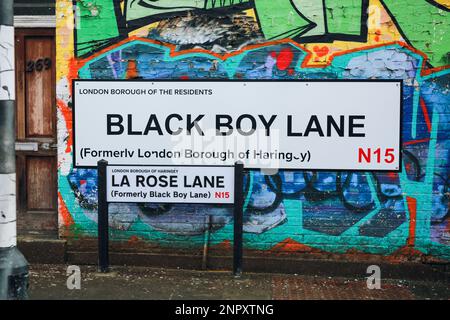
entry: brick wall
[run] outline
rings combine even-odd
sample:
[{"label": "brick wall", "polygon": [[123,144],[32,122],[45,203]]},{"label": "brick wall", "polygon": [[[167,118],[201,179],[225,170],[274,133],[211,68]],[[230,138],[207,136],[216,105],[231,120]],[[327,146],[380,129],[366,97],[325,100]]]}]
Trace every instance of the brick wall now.
[{"label": "brick wall", "polygon": [[[358,256],[364,258],[371,255],[415,257],[423,256],[446,260],[450,259],[450,227],[449,204],[450,162],[449,48],[450,20],[448,1],[365,0],[287,1],[258,0],[250,1],[160,1],[156,3],[145,1],[87,0],[57,0],[57,72],[59,169],[59,213],[60,235],[70,239],[96,236],[97,170],[72,168],[72,113],[71,80],[76,78],[91,79],[212,79],[404,79],[403,121],[402,125],[403,169],[402,173],[342,172],[299,172],[281,171],[272,177],[253,171],[245,174],[245,196],[244,239],[246,248],[277,253],[315,252]],[[110,206],[112,240],[138,241],[170,248],[201,247],[206,226],[204,222],[207,215],[212,216],[213,230],[210,241],[213,246],[227,246],[232,238],[232,211],[208,205],[188,206],[179,205],[165,206],[117,204]],[[231,96],[230,103],[240,103]]]}]

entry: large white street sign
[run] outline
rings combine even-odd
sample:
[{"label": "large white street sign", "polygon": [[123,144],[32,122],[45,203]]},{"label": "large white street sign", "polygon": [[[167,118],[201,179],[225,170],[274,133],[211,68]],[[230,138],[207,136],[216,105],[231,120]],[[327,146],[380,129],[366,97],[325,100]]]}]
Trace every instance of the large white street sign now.
[{"label": "large white street sign", "polygon": [[74,167],[95,167],[101,158],[112,164],[230,165],[240,159],[246,168],[274,168],[320,170],[400,170],[401,81],[170,81],[128,81],[75,80],[73,87],[74,109]]}]

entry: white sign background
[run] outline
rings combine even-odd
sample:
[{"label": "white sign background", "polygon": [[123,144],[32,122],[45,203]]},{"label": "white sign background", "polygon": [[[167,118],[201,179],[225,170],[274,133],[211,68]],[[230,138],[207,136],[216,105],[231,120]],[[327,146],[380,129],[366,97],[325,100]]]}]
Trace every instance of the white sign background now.
[{"label": "white sign background", "polygon": [[[226,166],[215,167],[173,166],[107,166],[107,202],[114,202],[175,203],[230,204],[234,204],[234,167]],[[176,187],[168,184],[164,186],[159,182],[160,176],[166,176],[165,181],[170,182],[170,175],[176,182]],[[203,181],[206,176],[211,181],[220,176],[220,183],[223,187],[217,187],[217,180],[214,180],[215,186],[213,187]],[[138,175],[144,177],[144,181],[139,184],[135,183]],[[122,184],[124,175],[130,185]],[[149,180],[145,182],[149,176],[152,176]],[[197,185],[200,182],[202,186]]]},{"label": "white sign background", "polygon": [[[401,81],[245,81],[104,81],[98,80],[80,81],[74,80],[74,167],[95,167],[98,160],[105,159],[111,164],[123,164],[232,165],[237,160],[243,161],[245,168],[281,168],[286,169],[400,171],[400,147]],[[188,136],[184,130],[181,135],[173,136],[166,133],[162,135],[152,132],[148,135],[127,135],[127,126],[123,135],[107,135],[106,114],[121,114],[126,122],[128,113],[132,115],[134,130],[143,130],[151,114],[155,114],[163,130],[165,117],[175,113],[183,116],[183,122],[173,121],[172,128],[185,127],[188,113],[194,119],[201,114],[205,115],[199,123],[206,134],[202,137],[195,132]],[[303,132],[311,115],[316,115],[321,121],[322,129],[326,132],[326,119],[329,114],[338,120],[342,114],[346,117],[345,136],[321,137],[314,133],[306,137],[287,136],[287,119],[288,114],[293,116],[293,132]],[[212,89],[213,95],[113,94],[85,94],[90,89],[139,89],[158,92],[162,89]],[[243,114],[253,115],[257,119],[258,136],[244,137],[236,132],[236,119]],[[215,136],[215,118],[217,114],[227,114],[233,118],[233,134],[226,136]],[[199,152],[232,150],[234,158],[185,158],[187,148]],[[364,132],[366,137],[348,137],[348,115],[364,115],[364,129],[358,128],[356,132]],[[279,154],[292,154],[299,159],[263,159],[255,154],[261,150]],[[150,156],[143,156],[146,151],[180,151],[181,158]],[[264,136],[264,127],[258,116],[268,119],[273,115],[277,116],[271,127],[270,139]],[[371,148],[371,161],[358,161],[359,147],[367,152]],[[394,160],[389,163],[384,160],[387,148],[395,155]],[[373,151],[380,149],[381,161],[377,161]],[[103,151],[117,151],[115,156],[104,155]],[[249,128],[250,124],[248,120],[243,126]],[[100,153],[92,155],[92,150]]]}]

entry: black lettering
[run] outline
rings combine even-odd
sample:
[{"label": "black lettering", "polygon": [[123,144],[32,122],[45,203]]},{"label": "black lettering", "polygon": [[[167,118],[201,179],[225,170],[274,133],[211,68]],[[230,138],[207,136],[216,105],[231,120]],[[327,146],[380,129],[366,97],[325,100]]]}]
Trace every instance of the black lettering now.
[{"label": "black lettering", "polygon": [[344,121],[344,117],[342,114],[340,117],[340,121],[339,125],[338,125],[333,117],[334,116],[328,115],[327,118],[327,136],[330,137],[331,135],[331,127],[333,127],[337,134],[341,137],[345,136],[344,135],[344,128],[345,130]]},{"label": "black lettering", "polygon": [[136,178],[136,187],[145,187],[144,183],[145,179],[145,177],[141,175],[137,175]]},{"label": "black lettering", "polygon": [[[121,115],[117,114],[107,114],[107,135],[119,135],[123,133],[124,132],[124,128],[122,124],[123,120],[123,118]],[[117,127],[118,129],[114,131],[113,130],[112,131],[113,127]],[[113,122],[113,119],[117,120]]]},{"label": "black lettering", "polygon": [[[232,118],[231,116],[222,114],[223,115],[218,114],[217,116],[216,114],[216,135],[220,135],[225,136],[231,135],[233,131],[233,128],[231,124],[232,120]],[[228,131],[224,132],[221,131],[221,127],[225,127],[228,128]],[[221,120],[224,119],[227,121],[225,123]]]},{"label": "black lettering", "polygon": [[323,137],[324,135],[318,119],[316,115],[312,115],[310,119],[306,128],[304,136],[309,136],[309,133],[312,132],[318,132],[319,136]]},{"label": "black lettering", "polygon": [[165,125],[166,131],[171,135],[178,135],[182,132],[182,128],[180,126],[177,130],[173,131],[170,127],[170,122],[172,118],[175,118],[179,120],[180,121],[182,120],[182,116],[178,114],[171,114],[166,118]]},{"label": "black lettering", "polygon": [[288,115],[287,118],[287,131],[288,129],[287,135],[288,137],[295,136],[302,136],[302,133],[298,132],[292,132],[292,115]]},{"label": "black lettering", "polygon": [[[158,135],[163,135],[163,133],[161,127],[155,114],[151,114],[151,116],[150,116],[143,134],[148,136],[148,132],[151,131],[157,131],[158,133]],[[154,126],[153,124],[154,122]]]},{"label": "black lettering", "polygon": [[132,115],[130,114],[129,113],[127,117],[128,119],[128,135],[142,135],[142,132],[140,131],[133,131],[132,126]]},{"label": "black lettering", "polygon": [[191,119],[191,115],[189,113],[187,116],[187,132],[189,136],[191,133],[192,128],[194,127],[201,136],[204,136],[204,134],[198,123],[204,116],[205,115],[200,115],[192,121]]},{"label": "black lettering", "polygon": [[121,186],[119,185],[121,184],[116,183],[115,178],[117,177],[114,175],[112,175],[112,186],[117,187]]},{"label": "black lettering", "polygon": [[268,122],[266,120],[263,115],[258,115],[258,116],[263,124],[266,130],[266,136],[270,136],[270,127],[273,123],[276,117],[276,115],[272,115]]},{"label": "black lettering", "polygon": [[169,178],[165,175],[161,175],[159,178],[159,186],[162,187],[167,187],[168,185],[168,183],[167,178]]},{"label": "black lettering", "polygon": [[354,123],[354,120],[364,120],[366,116],[362,115],[350,115],[349,118],[349,137],[365,137],[365,133],[355,133],[354,130],[356,128],[363,128],[365,127],[364,123]]},{"label": "black lettering", "polygon": [[224,182],[224,176],[217,176],[217,183],[216,187],[219,188],[223,188],[225,187]]},{"label": "black lettering", "polygon": [[[236,124],[236,128],[239,133],[244,136],[248,136],[252,134],[256,131],[256,119],[252,116],[249,114],[243,114],[237,118]],[[245,119],[249,119],[251,123],[251,128],[250,130],[246,132],[242,130],[242,125],[241,127],[242,121]]]},{"label": "black lettering", "polygon": [[155,187],[157,184],[157,178],[154,176],[151,175],[147,177],[146,182],[148,187]]}]

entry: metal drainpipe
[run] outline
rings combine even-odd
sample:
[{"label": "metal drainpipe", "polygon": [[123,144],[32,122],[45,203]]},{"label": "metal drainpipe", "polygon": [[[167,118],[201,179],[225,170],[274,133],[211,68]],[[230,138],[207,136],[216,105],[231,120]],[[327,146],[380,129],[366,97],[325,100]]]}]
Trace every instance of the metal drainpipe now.
[{"label": "metal drainpipe", "polygon": [[209,240],[209,236],[211,232],[211,217],[208,213],[208,215],[206,215],[205,220],[206,227],[205,234],[203,240],[203,249],[202,266],[202,270],[206,270],[208,262],[208,256]]},{"label": "metal drainpipe", "polygon": [[0,0],[0,7],[0,300],[27,299],[28,277],[28,263],[24,257],[17,248],[16,223],[16,181],[15,158],[15,73],[14,50],[13,0]]}]

